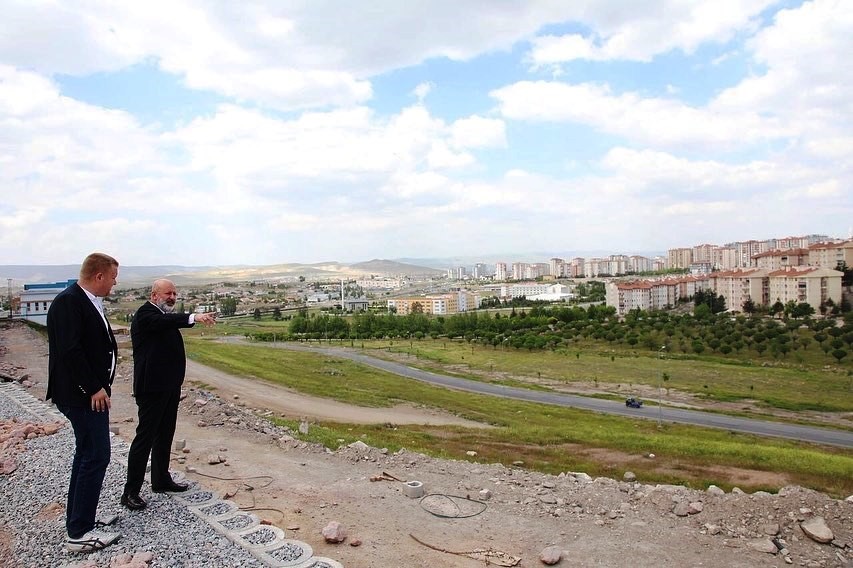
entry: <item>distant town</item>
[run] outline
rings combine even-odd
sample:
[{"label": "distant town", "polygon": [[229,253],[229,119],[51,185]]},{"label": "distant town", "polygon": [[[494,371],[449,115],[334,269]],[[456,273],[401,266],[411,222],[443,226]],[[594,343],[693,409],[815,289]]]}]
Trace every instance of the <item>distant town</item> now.
[{"label": "distant town", "polygon": [[[255,271],[241,269],[240,278],[217,281],[218,274],[208,275],[207,284],[182,285],[183,308],[191,311],[218,310],[225,316],[277,312],[313,307],[343,313],[369,311],[405,315],[414,313],[448,315],[514,303],[604,303],[621,316],[632,310],[670,309],[700,293],[711,292],[722,299],[728,312],[772,311],[780,306],[807,304],[815,314],[849,311],[853,241],[821,235],[802,236],[733,242],[722,245],[704,244],[668,250],[666,257],[614,254],[606,257],[565,259],[554,257],[545,262],[499,262],[450,267],[443,271],[387,261],[373,261],[354,266],[337,274],[285,274],[260,267]],[[52,298],[77,279],[70,273],[62,282],[25,282],[19,294],[13,294],[10,278],[3,309],[9,316],[44,324]],[[116,288],[107,305],[125,311],[147,299],[145,288]]]}]

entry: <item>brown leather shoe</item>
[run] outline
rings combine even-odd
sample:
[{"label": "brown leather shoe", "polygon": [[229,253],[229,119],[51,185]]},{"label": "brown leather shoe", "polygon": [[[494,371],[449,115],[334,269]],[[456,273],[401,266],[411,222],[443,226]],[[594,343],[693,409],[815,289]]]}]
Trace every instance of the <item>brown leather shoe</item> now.
[{"label": "brown leather shoe", "polygon": [[137,494],[126,494],[128,493],[122,495],[120,502],[123,506],[131,510],[140,510],[145,508],[148,504]]}]

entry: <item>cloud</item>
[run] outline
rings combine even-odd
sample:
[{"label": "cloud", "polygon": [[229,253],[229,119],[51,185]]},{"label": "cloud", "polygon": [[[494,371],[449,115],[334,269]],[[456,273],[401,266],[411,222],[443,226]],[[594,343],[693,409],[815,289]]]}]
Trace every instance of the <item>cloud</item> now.
[{"label": "cloud", "polygon": [[656,56],[675,50],[691,54],[703,43],[726,43],[738,32],[753,29],[756,25],[755,19],[764,9],[773,4],[773,0],[729,0],[714,2],[669,0],[646,4],[641,12],[626,10],[622,3],[612,1],[596,2],[577,11],[576,21],[585,25],[592,31],[585,35],[580,33],[552,34],[537,37],[532,40],[528,59],[534,69],[579,60],[604,61],[615,60],[649,62]]},{"label": "cloud", "polygon": [[588,83],[578,84],[544,81],[522,81],[494,90],[489,94],[498,101],[498,110],[506,119],[540,122],[562,122],[588,125],[605,133],[616,135],[635,142],[660,148],[699,147],[726,150],[746,144],[776,139],[791,134],[770,119],[766,119],[759,114],[748,110],[719,112],[710,109],[690,106],[674,98],[645,97],[631,92],[616,94],[606,85]]}]

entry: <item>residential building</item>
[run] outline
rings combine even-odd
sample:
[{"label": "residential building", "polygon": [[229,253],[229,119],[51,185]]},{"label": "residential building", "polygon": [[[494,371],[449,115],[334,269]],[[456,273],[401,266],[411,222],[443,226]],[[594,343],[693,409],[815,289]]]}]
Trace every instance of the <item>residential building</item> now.
[{"label": "residential building", "polygon": [[550,259],[549,264],[549,269],[550,275],[554,276],[558,278],[567,276],[566,271],[566,264],[564,260],[560,258],[555,257]]},{"label": "residential building", "polygon": [[498,262],[495,266],[495,280],[500,281],[508,280],[507,267],[506,263],[502,262]]},{"label": "residential building", "polygon": [[668,250],[667,264],[667,268],[682,269],[688,269],[693,260],[693,248],[675,248]]},{"label": "residential building", "polygon": [[752,265],[758,268],[774,271],[791,266],[804,266],[808,264],[809,258],[809,250],[800,248],[790,248],[788,249],[774,249],[754,256],[752,260]]},{"label": "residential building", "polygon": [[710,275],[710,289],[725,299],[727,310],[742,311],[742,306],[748,299],[757,305],[767,305],[769,297],[768,269],[748,268],[728,271],[715,272]]},{"label": "residential building", "polygon": [[853,239],[835,243],[827,242],[815,244],[809,247],[808,251],[809,253],[808,264],[812,266],[824,268],[836,269],[840,263],[845,263],[848,268],[853,268]]},{"label": "residential building", "polygon": [[523,280],[525,277],[525,273],[528,268],[527,263],[518,262],[514,262],[511,266],[512,271],[511,278],[514,280]]},{"label": "residential building", "polygon": [[799,303],[808,303],[818,312],[821,305],[830,299],[838,305],[841,301],[841,280],[843,273],[833,269],[813,267],[786,267],[768,274],[769,304],[779,301],[783,304],[792,301]]},{"label": "residential building", "polygon": [[622,315],[633,309],[649,310],[654,309],[663,309],[674,306],[681,298],[691,297],[698,291],[709,288],[709,281],[707,276],[683,276],[683,277],[652,280],[612,281],[608,282],[605,287],[605,295],[606,305],[616,308],[617,314]]}]

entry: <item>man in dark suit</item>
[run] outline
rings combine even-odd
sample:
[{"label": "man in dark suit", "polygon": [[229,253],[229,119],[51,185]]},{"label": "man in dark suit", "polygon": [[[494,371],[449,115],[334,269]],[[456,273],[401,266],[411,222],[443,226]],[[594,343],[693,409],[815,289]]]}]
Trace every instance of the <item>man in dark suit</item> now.
[{"label": "man in dark suit", "polygon": [[70,420],[75,436],[75,449],[70,478],[66,510],[67,550],[74,552],[89,552],[109,546],[120,537],[119,533],[107,532],[96,528],[96,513],[104,478],[110,459],[109,416],[111,389],[117,361],[117,344],[103,311],[102,299],[110,293],[118,274],[118,262],[109,255],[94,253],[86,257],[80,269],[79,280],[58,294],[51,304],[47,317],[49,348],[49,373],[46,399],[53,400],[59,410]]},{"label": "man in dark suit", "polygon": [[124,506],[132,510],[142,509],[147,505],[140,495],[149,455],[151,459],[151,487],[154,492],[184,492],[188,486],[174,481],[168,469],[172,442],[174,436],[181,388],[185,375],[186,363],[184,346],[180,328],[191,327],[197,322],[209,325],[215,324],[215,313],[193,314],[173,313],[178,295],[174,283],[164,278],[153,283],[150,299],[137,310],[131,323],[134,369],[133,391],[138,409],[138,427],[128,455],[128,475],[121,501]]}]

